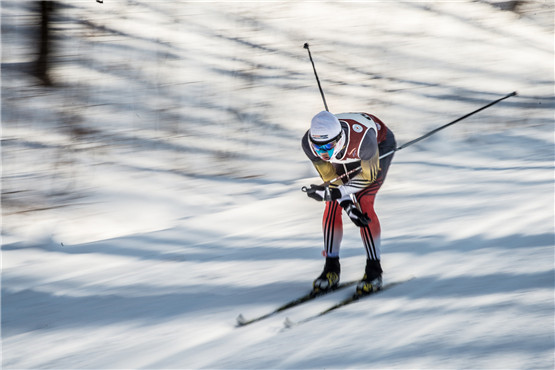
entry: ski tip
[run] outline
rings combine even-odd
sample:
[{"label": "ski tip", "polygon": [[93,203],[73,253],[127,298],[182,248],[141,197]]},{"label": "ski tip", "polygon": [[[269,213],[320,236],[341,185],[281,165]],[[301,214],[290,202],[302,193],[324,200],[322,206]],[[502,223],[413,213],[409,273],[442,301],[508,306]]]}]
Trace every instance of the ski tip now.
[{"label": "ski tip", "polygon": [[286,328],[290,328],[296,324],[288,318],[290,317],[286,317],[284,321],[284,327]]},{"label": "ski tip", "polygon": [[242,326],[246,324],[246,320],[242,314],[239,314],[236,319],[237,322],[237,326]]}]

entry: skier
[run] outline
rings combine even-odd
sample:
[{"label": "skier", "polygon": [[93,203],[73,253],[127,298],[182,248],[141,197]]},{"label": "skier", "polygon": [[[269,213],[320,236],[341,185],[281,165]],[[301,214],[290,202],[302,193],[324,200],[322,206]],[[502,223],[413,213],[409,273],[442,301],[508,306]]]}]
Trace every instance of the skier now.
[{"label": "skier", "polygon": [[[343,113],[335,115],[327,111],[322,111],[313,117],[310,128],[302,138],[302,146],[305,153],[315,167],[324,182],[331,182],[328,187],[321,185],[313,185],[305,189],[308,196],[318,201],[326,201],[323,218],[324,254],[326,258],[324,269],[321,274],[313,283],[313,291],[316,293],[333,289],[339,284],[340,273],[339,252],[343,234],[342,211],[344,210],[354,224],[359,227],[367,258],[364,277],[357,285],[355,294],[366,295],[382,288],[382,270],[380,260],[380,224],[374,209],[375,196],[383,183],[393,157],[392,155],[379,159],[380,155],[395,150],[396,142],[392,131],[387,128],[380,119],[373,115],[365,113]],[[341,179],[337,177],[349,173]]]}]

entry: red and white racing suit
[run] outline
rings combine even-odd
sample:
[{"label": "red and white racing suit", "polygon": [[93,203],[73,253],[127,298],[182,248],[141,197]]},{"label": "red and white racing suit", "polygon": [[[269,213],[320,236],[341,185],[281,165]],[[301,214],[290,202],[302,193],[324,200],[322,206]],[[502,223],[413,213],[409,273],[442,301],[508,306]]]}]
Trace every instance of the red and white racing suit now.
[{"label": "red and white racing suit", "polygon": [[[336,115],[341,124],[343,132],[346,137],[346,145],[335,158],[327,161],[322,160],[316,153],[310,143],[308,130],[302,140],[302,148],[315,167],[323,181],[330,181],[360,166],[362,170],[356,171],[345,178],[331,182],[331,187],[343,185],[348,194],[354,194],[362,212],[367,214],[371,220],[368,225],[360,228],[360,233],[368,258],[372,260],[380,260],[380,245],[381,229],[379,220],[374,209],[374,201],[377,193],[384,181],[393,156],[392,154],[380,160],[378,156],[396,149],[396,142],[393,134],[380,119],[373,115],[365,113],[344,113]],[[324,255],[331,257],[338,257],[343,236],[342,209],[338,201],[330,201],[326,203],[323,219]]]}]

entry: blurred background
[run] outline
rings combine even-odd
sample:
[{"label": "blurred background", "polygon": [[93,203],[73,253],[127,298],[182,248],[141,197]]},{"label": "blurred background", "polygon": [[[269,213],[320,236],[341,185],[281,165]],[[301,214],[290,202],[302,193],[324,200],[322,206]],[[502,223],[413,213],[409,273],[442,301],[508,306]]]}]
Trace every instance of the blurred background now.
[{"label": "blurred background", "polygon": [[[509,128],[526,127],[531,136],[543,137],[534,156],[552,157],[553,79],[553,3],[549,1],[367,2],[232,2],[92,1],[29,1],[7,0],[1,2],[2,20],[2,205],[4,238],[22,239],[69,229],[70,223],[85,240],[88,228],[94,226],[94,238],[133,232],[166,227],[168,222],[279,194],[280,186],[316,175],[300,150],[300,140],[311,119],[323,106],[303,42],[309,43],[331,112],[366,111],[377,115],[394,130],[400,144],[517,89],[520,97],[503,103],[503,108],[488,110],[449,130],[449,138],[480,141],[477,133],[494,135]],[[439,134],[414,150],[444,145]]]}]

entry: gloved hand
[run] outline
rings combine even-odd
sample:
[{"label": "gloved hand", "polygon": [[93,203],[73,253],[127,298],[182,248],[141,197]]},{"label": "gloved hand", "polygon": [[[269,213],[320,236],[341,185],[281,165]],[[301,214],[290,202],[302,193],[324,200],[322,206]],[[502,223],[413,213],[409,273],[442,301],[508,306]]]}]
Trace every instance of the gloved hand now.
[{"label": "gloved hand", "polygon": [[307,195],[308,196],[318,201],[331,201],[338,200],[345,196],[345,191],[342,185],[336,188],[329,188],[327,192],[325,186],[311,184],[309,188],[304,187],[302,191],[306,191]]},{"label": "gloved hand", "polygon": [[343,209],[344,209],[351,220],[356,226],[361,227],[367,226],[371,220],[366,213],[363,214],[355,205],[352,200],[343,200],[340,204]]},{"label": "gloved hand", "polygon": [[309,188],[305,187],[302,189],[307,192],[307,196],[318,201],[328,200],[329,196],[330,196],[329,192],[326,192],[326,190],[325,186],[323,186],[311,184]]}]

